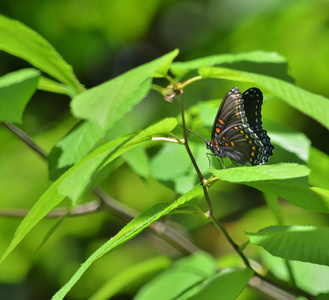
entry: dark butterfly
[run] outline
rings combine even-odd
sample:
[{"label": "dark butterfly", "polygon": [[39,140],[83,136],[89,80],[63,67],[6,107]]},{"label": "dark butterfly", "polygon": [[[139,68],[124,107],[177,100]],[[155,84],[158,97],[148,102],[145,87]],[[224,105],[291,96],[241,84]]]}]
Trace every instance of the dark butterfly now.
[{"label": "dark butterfly", "polygon": [[205,141],[206,148],[211,150],[216,158],[220,157],[222,160],[225,156],[237,163],[242,164],[261,165],[268,161],[269,157],[273,154],[274,147],[271,143],[266,131],[262,127],[262,123],[261,108],[263,100],[262,92],[257,88],[251,88],[247,90],[242,94],[236,86],[230,90],[225,96],[220,106],[214,122],[212,130],[211,141]]}]

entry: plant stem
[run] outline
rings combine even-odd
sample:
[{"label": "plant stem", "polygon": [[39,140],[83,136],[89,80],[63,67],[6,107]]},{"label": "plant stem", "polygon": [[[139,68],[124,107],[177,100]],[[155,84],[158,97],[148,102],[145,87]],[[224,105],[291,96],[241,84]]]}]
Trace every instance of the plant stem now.
[{"label": "plant stem", "polygon": [[198,81],[202,79],[202,76],[196,76],[191,78],[190,78],[183,83],[179,84],[178,86],[177,84],[177,89],[180,90],[184,89],[187,86],[192,83],[196,81]]},{"label": "plant stem", "polygon": [[[186,129],[184,113],[184,107],[183,100],[179,97],[180,102],[183,134],[185,142],[184,145],[199,178],[202,185],[205,198],[209,207],[208,216],[214,224],[224,235],[232,247],[241,258],[244,262],[247,267],[252,268],[248,259],[240,248],[233,240],[223,225],[219,222],[214,213],[212,202],[209,196],[207,185],[208,181],[204,178],[199,168],[189,147],[186,133]],[[269,283],[286,291],[295,295],[301,295],[307,297],[308,299],[312,299],[312,296],[305,292],[297,288],[288,286],[283,282],[274,279],[270,279],[266,277],[261,275],[254,270],[255,276]]]}]

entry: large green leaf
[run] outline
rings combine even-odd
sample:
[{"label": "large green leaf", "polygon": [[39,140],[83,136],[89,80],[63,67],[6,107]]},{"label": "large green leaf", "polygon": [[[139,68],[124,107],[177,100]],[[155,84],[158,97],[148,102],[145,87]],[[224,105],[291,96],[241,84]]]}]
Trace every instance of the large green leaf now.
[{"label": "large green leaf", "polygon": [[225,68],[213,67],[203,67],[199,69],[199,74],[204,78],[208,77],[232,80],[252,82],[256,83],[270,91],[296,109],[316,120],[329,129],[329,100],[322,96],[311,93],[290,83],[270,76]]},{"label": "large green leaf", "polygon": [[97,169],[103,167],[124,152],[146,141],[149,141],[149,137],[153,134],[157,134],[165,132],[170,132],[176,125],[176,120],[173,118],[166,119],[142,131],[138,134],[133,134],[118,138],[104,145],[88,155],[78,163],[72,167],[57,180],[39,199],[34,205],[28,214],[23,220],[19,226],[9,246],[1,258],[1,262],[5,259],[29,232],[44,216],[67,196],[71,197],[74,203],[84,190],[89,183],[93,175]]},{"label": "large green leaf", "polygon": [[223,180],[231,182],[242,183],[273,180],[280,180],[298,178],[302,178],[309,175],[309,169],[303,165],[284,163],[279,164],[271,165],[265,165],[250,167],[235,167],[227,169],[223,169],[219,170],[212,169],[211,172],[216,176]]},{"label": "large green leaf", "polygon": [[252,269],[248,268],[243,270],[239,270],[227,269],[217,274],[211,278],[206,281],[198,290],[195,294],[186,298],[182,297],[178,299],[181,299],[201,300],[206,299],[218,299],[233,300],[237,298],[240,293],[241,293],[252,277],[254,273]]},{"label": "large green leaf", "polygon": [[68,86],[70,90],[69,94],[74,95],[80,93],[83,89],[77,79],[74,75],[71,66],[67,64],[54,48],[42,37],[32,29],[19,22],[0,15],[0,49],[8,53],[23,59],[39,69],[47,73]]},{"label": "large green leaf", "polygon": [[173,74],[180,77],[184,76],[187,72],[199,69],[201,67],[221,66],[257,73],[270,75],[288,81],[293,81],[291,77],[287,75],[287,70],[288,68],[286,59],[274,52],[256,51],[252,52],[233,54],[221,54],[200,58],[185,62],[174,62],[170,69]]},{"label": "large green leaf", "polygon": [[286,259],[315,263],[329,266],[329,228],[319,228],[311,226],[273,226],[261,230],[257,233],[248,233],[251,243],[258,245],[262,247],[271,254]]},{"label": "large green leaf", "polygon": [[82,94],[75,97],[71,103],[72,111],[75,116],[89,120],[99,125],[102,130],[105,131],[112,127],[115,122],[119,120],[146,96],[151,86],[151,77],[161,77],[165,76],[172,60],[177,56],[179,50],[175,50],[153,61],[131,70],[113,79],[87,91]]},{"label": "large green leaf", "polygon": [[40,72],[34,69],[25,69],[10,73],[4,76],[0,77],[0,121],[4,122],[8,122],[21,123],[23,114],[25,107],[35,91],[37,87]]},{"label": "large green leaf", "polygon": [[308,179],[309,169],[303,165],[280,163],[282,164],[257,166],[251,167],[239,167],[222,170],[210,170],[214,175],[223,180],[235,183],[240,183],[248,185],[257,189],[263,192],[278,196],[287,200],[295,205],[307,210],[319,212],[329,213],[329,191],[318,188],[313,188],[308,186]]},{"label": "large green leaf", "polygon": [[54,300],[63,299],[68,292],[95,260],[97,260],[110,251],[122,245],[130,240],[142,231],[153,222],[157,220],[161,217],[171,212],[192,199],[201,197],[203,190],[201,186],[202,185],[198,185],[189,192],[182,196],[170,205],[166,204],[157,204],[143,212],[129,223],[116,235],[109,240],[98,249],[85,261],[74,275],[70,279],[65,286],[55,294],[53,298]]}]

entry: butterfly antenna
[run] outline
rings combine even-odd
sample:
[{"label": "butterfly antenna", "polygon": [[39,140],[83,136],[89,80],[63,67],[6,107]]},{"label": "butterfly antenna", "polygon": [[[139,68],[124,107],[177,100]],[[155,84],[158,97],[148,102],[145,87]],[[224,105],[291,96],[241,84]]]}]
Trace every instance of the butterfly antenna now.
[{"label": "butterfly antenna", "polygon": [[201,138],[205,141],[207,141],[207,139],[206,139],[202,136],[196,133],[189,129],[184,129],[187,131]]}]

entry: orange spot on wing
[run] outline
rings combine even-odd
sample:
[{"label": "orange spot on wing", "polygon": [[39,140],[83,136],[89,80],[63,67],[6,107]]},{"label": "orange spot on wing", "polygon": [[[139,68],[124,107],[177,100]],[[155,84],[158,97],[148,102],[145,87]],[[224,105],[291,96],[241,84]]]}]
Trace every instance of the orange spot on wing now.
[{"label": "orange spot on wing", "polygon": [[229,144],[226,142],[223,144],[227,147],[229,147]]},{"label": "orange spot on wing", "polygon": [[222,119],[218,119],[219,123],[223,125],[225,124],[223,120]]},{"label": "orange spot on wing", "polygon": [[217,127],[216,128],[216,132],[219,133],[221,132],[221,129]]},{"label": "orange spot on wing", "polygon": [[231,145],[233,147],[235,147],[235,144],[232,140]]},{"label": "orange spot on wing", "polygon": [[225,136],[223,136],[222,139],[224,142],[226,140]]}]

